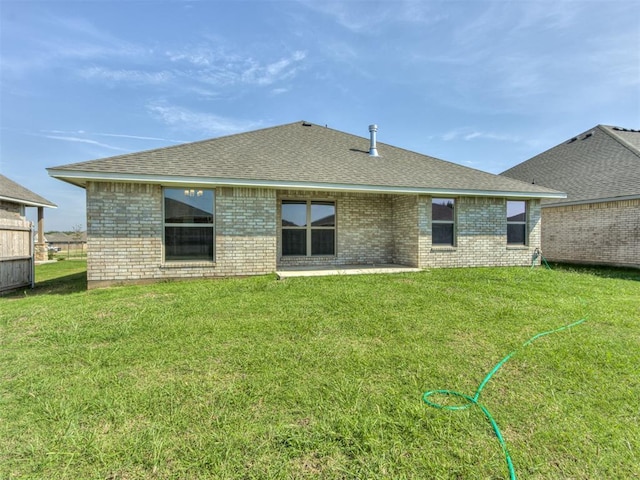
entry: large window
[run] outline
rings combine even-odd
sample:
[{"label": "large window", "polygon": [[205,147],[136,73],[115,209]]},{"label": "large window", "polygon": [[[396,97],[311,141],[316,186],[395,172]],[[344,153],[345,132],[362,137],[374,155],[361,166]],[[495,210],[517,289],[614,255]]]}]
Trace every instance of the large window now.
[{"label": "large window", "polygon": [[164,235],[165,261],[214,261],[214,190],[195,189],[187,188],[183,189],[167,188],[164,191]]},{"label": "large window", "polygon": [[507,201],[507,245],[526,245],[527,234],[526,229],[527,210],[525,201]]},{"label": "large window", "polygon": [[282,200],[282,256],[291,256],[335,255],[335,203],[327,201],[310,201]]},{"label": "large window", "polygon": [[432,198],[432,245],[455,246],[455,200],[450,198]]}]

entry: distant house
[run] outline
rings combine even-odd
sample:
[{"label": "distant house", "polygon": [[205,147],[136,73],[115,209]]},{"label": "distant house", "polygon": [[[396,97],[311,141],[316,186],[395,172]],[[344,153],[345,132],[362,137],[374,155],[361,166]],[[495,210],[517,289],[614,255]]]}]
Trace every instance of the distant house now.
[{"label": "distant house", "polygon": [[45,238],[48,249],[62,250],[66,249],[83,250],[86,244],[86,232],[69,233],[61,232],[50,232],[45,234]]},{"label": "distant house", "polygon": [[555,261],[623,266],[640,267],[640,130],[633,130],[610,126],[598,125],[502,173],[504,176],[567,192],[566,199],[542,199],[542,250],[545,257]]},{"label": "distant house", "polygon": [[[298,122],[270,128],[160,149],[50,168],[49,175],[87,189],[88,288],[117,283],[140,282],[171,278],[193,278],[264,274],[287,269],[360,265],[399,264],[418,268],[531,265],[534,249],[540,246],[540,199],[561,199],[564,194],[541,186],[475,170],[382,143],[376,141],[377,126],[371,126],[369,139],[305,122]],[[524,215],[524,222],[507,219],[512,213]]]},{"label": "distant house", "polygon": [[[43,235],[44,207],[56,208],[56,205],[4,176],[0,174],[0,292],[33,284],[33,260],[46,260],[47,256]],[[32,223],[25,218],[25,210],[28,206],[38,208],[38,237],[34,246]]]}]

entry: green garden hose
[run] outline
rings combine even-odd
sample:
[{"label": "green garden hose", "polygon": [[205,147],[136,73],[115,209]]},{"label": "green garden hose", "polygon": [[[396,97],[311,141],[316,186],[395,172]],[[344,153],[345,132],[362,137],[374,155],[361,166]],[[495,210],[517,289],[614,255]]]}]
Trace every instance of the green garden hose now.
[{"label": "green garden hose", "polygon": [[551,269],[551,268],[539,248],[536,248],[532,256],[532,262],[531,266],[532,270],[535,267],[537,258],[540,257],[541,259],[541,264],[543,261],[547,269]]},{"label": "green garden hose", "polygon": [[[528,340],[519,348],[511,352],[500,361],[483,380],[480,384],[473,397],[459,392],[448,390],[433,390],[425,392],[422,397],[425,404],[435,408],[447,410],[460,410],[475,406],[479,407],[491,425],[503,451],[511,480],[516,480],[516,476],[512,461],[504,439],[496,422],[486,407],[478,401],[479,397],[483,389],[492,377],[499,369],[504,364],[516,353],[540,337],[571,328],[580,324],[586,321],[586,317],[575,322],[556,329],[540,333],[532,337]],[[440,395],[456,397],[463,399],[467,403],[460,405],[444,405],[428,400],[431,395]]]}]

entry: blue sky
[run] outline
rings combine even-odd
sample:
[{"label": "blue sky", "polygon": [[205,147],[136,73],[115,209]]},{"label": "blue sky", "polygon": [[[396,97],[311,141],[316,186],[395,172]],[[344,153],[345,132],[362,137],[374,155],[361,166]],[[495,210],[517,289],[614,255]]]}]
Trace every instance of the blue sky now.
[{"label": "blue sky", "polygon": [[144,0],[60,1],[0,0],[0,172],[58,205],[59,209],[45,211],[46,230],[69,230],[78,225],[85,226],[84,191],[49,177],[44,168],[305,120],[368,138],[368,124],[379,124],[377,140],[496,174],[600,123],[640,129],[640,8],[635,0],[438,1],[346,1]]}]

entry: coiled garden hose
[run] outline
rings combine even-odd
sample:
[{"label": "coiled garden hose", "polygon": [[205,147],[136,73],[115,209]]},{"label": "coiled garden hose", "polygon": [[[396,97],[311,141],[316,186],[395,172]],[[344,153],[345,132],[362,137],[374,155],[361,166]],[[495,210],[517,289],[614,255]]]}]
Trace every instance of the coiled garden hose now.
[{"label": "coiled garden hose", "polygon": [[[516,480],[516,476],[514,467],[504,439],[496,422],[488,410],[483,404],[479,402],[479,398],[482,391],[491,378],[500,368],[506,362],[521,349],[543,336],[562,331],[578,325],[586,321],[586,316],[578,321],[555,329],[537,334],[525,342],[517,349],[511,352],[500,361],[481,382],[473,397],[456,391],[448,390],[433,390],[425,392],[422,397],[423,402],[432,407],[445,410],[462,410],[474,406],[478,406],[490,423],[503,451],[511,480]],[[459,405],[443,405],[435,402],[429,399],[433,395],[440,395],[457,397],[466,401],[466,403]]]}]

